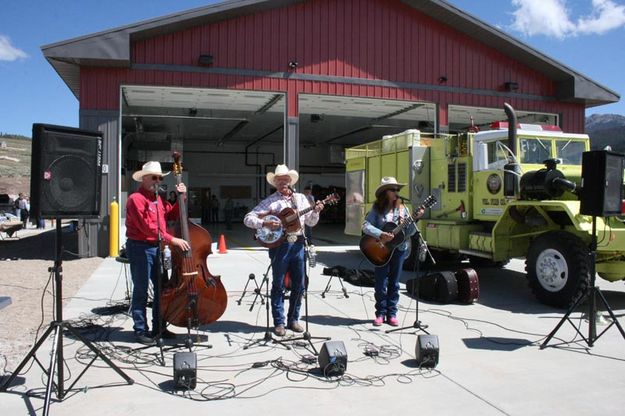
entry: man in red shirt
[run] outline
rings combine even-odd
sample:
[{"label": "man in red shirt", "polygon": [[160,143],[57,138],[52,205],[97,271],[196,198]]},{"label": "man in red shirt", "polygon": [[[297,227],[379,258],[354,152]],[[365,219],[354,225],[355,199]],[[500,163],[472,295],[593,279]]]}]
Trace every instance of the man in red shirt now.
[{"label": "man in red shirt", "polygon": [[[180,248],[183,252],[190,249],[189,243],[168,233],[166,229],[166,220],[176,220],[179,216],[178,203],[172,205],[159,195],[159,186],[163,176],[168,175],[162,172],[160,162],[151,161],[144,164],[141,170],[133,173],[133,179],[141,184],[138,190],[129,196],[126,206],[126,248],[130,264],[131,274],[133,282],[133,290],[131,311],[134,323],[133,328],[137,341],[150,346],[155,343],[154,338],[159,332],[161,325],[159,306],[160,293],[157,278],[160,274],[158,262],[159,238],[165,244]],[[152,323],[153,333],[149,332],[146,314],[149,281],[153,282],[154,294],[152,313]],[[177,191],[184,197],[186,186],[182,182],[177,187]],[[161,336],[170,337],[175,335],[167,331],[162,330]]]}]

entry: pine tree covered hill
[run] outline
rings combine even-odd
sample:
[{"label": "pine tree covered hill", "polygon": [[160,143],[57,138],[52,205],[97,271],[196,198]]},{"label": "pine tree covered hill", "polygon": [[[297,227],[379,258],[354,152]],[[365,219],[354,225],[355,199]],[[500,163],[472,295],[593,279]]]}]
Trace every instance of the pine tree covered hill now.
[{"label": "pine tree covered hill", "polygon": [[625,153],[625,116],[613,114],[605,114],[603,115],[595,114],[586,118],[586,131],[591,139],[591,145],[593,149],[601,149],[609,145],[615,151]]},{"label": "pine tree covered hill", "polygon": [[16,139],[27,140],[31,140],[31,138],[26,136],[13,134],[5,133],[0,132],[0,139]]}]

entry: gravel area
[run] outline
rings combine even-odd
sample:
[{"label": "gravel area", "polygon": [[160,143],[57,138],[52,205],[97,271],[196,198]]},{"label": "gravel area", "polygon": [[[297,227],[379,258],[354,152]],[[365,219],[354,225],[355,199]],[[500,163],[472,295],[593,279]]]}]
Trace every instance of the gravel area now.
[{"label": "gravel area", "polygon": [[[43,230],[30,229],[18,231],[17,236],[0,241],[0,296],[10,296],[11,304],[0,310],[0,375],[10,374],[25,356],[36,340],[38,328],[39,336],[53,319],[52,315],[54,302],[53,296],[54,276],[47,270],[54,265],[56,238],[56,233],[54,227]],[[62,281],[63,301],[65,305],[77,292],[102,262],[103,258],[78,258],[77,253],[77,235],[68,225],[64,225],[62,235],[63,254],[62,259]]]}]

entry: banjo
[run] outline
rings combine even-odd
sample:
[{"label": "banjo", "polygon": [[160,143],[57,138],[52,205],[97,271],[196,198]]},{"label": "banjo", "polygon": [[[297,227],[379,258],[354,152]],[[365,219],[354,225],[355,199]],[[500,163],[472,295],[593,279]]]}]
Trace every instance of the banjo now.
[{"label": "banjo", "polygon": [[[268,213],[261,218],[280,222],[281,226],[277,229],[273,230],[268,227],[264,226],[256,230],[254,237],[262,246],[269,248],[273,248],[279,245],[287,238],[286,234],[296,232],[300,230],[301,226],[299,218],[314,209],[316,205],[313,205],[301,210],[296,210],[293,208],[285,208],[277,214]],[[326,205],[331,205],[341,200],[338,194],[334,193],[326,197],[322,202]]]}]

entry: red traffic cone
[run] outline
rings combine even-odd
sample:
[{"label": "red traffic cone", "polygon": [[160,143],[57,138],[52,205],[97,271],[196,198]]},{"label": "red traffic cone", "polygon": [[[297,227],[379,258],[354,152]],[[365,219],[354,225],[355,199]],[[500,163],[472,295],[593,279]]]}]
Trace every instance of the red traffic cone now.
[{"label": "red traffic cone", "polygon": [[227,253],[227,249],[226,245],[225,238],[224,234],[221,234],[219,239],[218,248],[218,253],[221,254],[225,254]]}]

